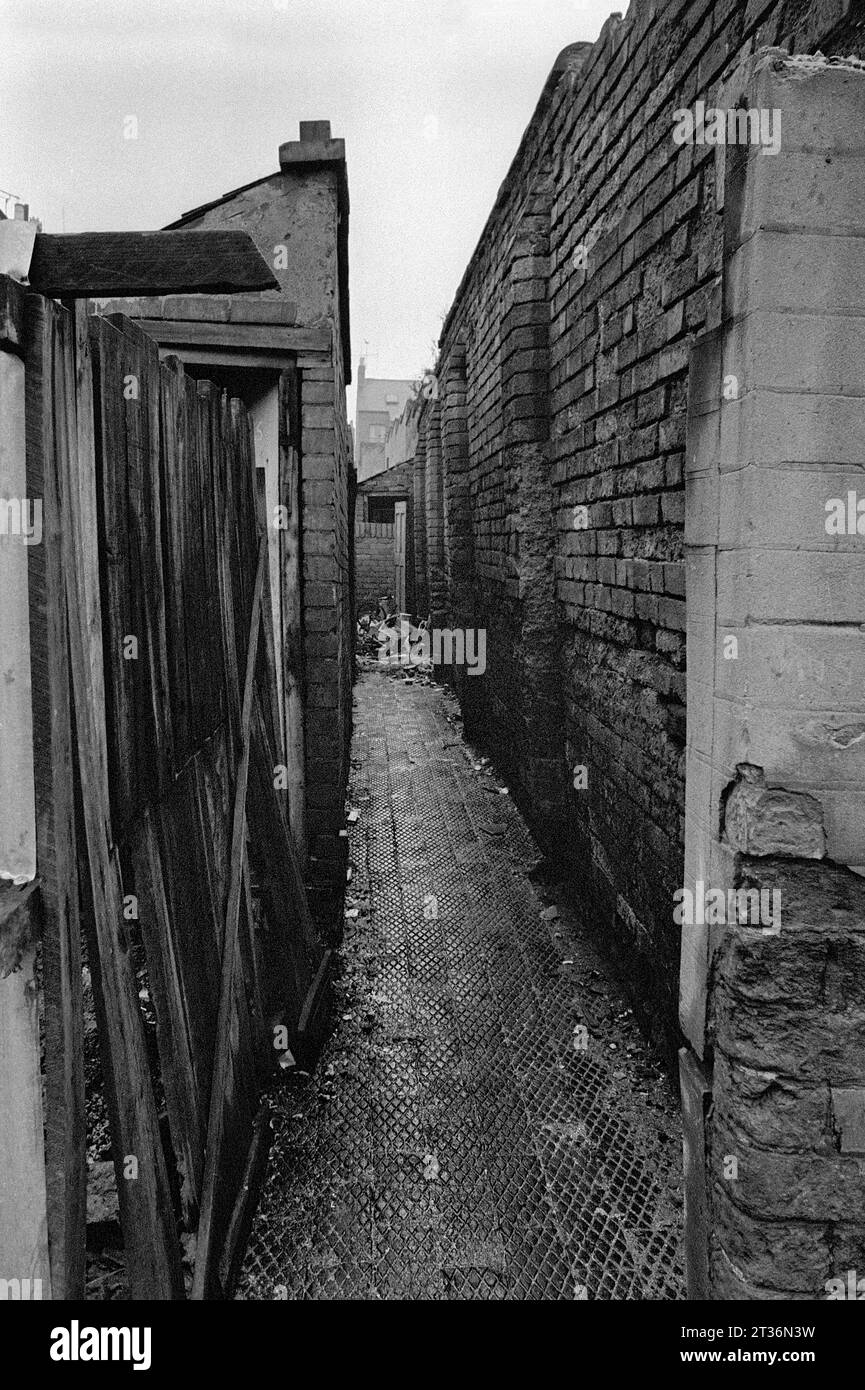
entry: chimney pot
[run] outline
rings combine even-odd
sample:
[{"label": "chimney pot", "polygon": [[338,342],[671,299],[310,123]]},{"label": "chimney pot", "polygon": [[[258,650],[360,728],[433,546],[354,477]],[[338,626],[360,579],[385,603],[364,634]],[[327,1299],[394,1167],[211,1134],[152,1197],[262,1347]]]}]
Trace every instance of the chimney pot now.
[{"label": "chimney pot", "polygon": [[299,121],[300,141],[304,143],[326,141],[331,140],[331,126],[330,121]]}]

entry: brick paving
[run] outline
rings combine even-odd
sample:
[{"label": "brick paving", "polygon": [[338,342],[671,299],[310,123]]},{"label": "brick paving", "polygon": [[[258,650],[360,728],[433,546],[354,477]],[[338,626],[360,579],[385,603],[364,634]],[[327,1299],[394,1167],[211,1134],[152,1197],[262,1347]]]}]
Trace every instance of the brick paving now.
[{"label": "brick paving", "polygon": [[627,1009],[576,926],[545,899],[528,875],[541,858],[515,806],[492,772],[465,743],[452,696],[438,687],[370,670],[357,683],[351,804],[360,814],[351,826],[352,863],[336,1029],[314,1078],[294,1074],[273,1099],[275,1135],[268,1178],[253,1231],[239,1297],[272,1299],[682,1299],[679,1120],[668,1081],[652,1062]]}]

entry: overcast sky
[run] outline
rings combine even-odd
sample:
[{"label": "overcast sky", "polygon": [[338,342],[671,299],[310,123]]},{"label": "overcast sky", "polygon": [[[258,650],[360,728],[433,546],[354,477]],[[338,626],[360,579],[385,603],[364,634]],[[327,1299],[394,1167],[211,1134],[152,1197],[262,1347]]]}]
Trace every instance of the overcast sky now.
[{"label": "overcast sky", "polygon": [[[299,119],[327,119],[346,144],[351,204],[350,283],[354,365],[367,342],[369,375],[413,378],[430,361],[431,347],[557,53],[568,43],[596,38],[612,0],[0,0],[0,51],[3,55],[0,188],[23,198],[49,231],[159,228],[189,208],[278,169],[278,144],[297,137]],[[135,116],[139,138],[124,139],[124,122]]]}]

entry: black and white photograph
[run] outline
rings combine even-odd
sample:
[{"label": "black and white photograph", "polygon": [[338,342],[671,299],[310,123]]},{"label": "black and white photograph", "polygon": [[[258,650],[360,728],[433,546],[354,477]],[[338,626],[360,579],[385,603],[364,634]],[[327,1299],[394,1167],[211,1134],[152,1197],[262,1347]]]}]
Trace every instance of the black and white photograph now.
[{"label": "black and white photograph", "polygon": [[814,1304],[865,1300],[865,0],[634,0],[623,13],[592,0],[0,0],[0,1307],[0,1327],[25,1331],[42,1375],[88,1374],[88,1362],[159,1374],[205,1366],[178,1343],[199,1301],[217,1373],[220,1341],[253,1338],[265,1363],[300,1325],[282,1303],[580,1302],[557,1327],[623,1370],[728,1363],[828,1367],[853,1323]]}]

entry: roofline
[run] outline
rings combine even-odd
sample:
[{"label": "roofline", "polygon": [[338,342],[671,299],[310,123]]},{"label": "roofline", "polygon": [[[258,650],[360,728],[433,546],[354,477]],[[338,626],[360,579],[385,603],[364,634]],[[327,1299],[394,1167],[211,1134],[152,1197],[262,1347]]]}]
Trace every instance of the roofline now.
[{"label": "roofline", "polygon": [[166,225],[162,230],[178,230],[242,193],[278,177],[328,169],[335,173],[337,190],[337,259],[340,331],[345,385],[352,383],[349,282],[349,219],[350,205],[344,139],[309,138],[317,134],[316,125],[323,132],[327,123],[301,123],[301,140],[282,143],[279,148],[280,169],[229,191],[218,198],[183,213],[180,218]]}]

